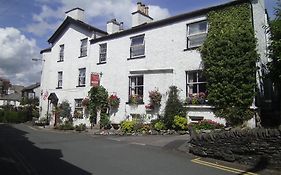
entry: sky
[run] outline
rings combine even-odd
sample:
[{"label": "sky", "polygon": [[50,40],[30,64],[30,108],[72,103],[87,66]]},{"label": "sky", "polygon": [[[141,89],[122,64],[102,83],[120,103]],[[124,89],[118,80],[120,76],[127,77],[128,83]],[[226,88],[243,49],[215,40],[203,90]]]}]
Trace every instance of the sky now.
[{"label": "sky", "polygon": [[[65,18],[65,12],[76,7],[79,7],[85,10],[86,22],[95,27],[105,30],[107,21],[115,18],[120,22],[124,22],[125,29],[131,27],[131,13],[136,10],[136,3],[139,1],[149,6],[149,12],[150,16],[157,20],[184,13],[210,6],[228,2],[232,0],[0,0],[0,77],[5,78],[10,80],[12,84],[22,85],[26,86],[40,81],[41,69],[42,62],[38,61],[32,61],[33,58],[41,58],[40,51],[41,50],[49,47],[48,40]],[[276,0],[265,0],[266,7],[271,18],[274,18],[274,8],[276,5]]]}]

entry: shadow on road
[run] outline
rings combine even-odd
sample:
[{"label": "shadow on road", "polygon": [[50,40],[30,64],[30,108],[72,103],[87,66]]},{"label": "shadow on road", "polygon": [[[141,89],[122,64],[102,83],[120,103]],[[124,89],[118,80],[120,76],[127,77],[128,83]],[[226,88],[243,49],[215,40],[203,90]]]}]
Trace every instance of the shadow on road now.
[{"label": "shadow on road", "polygon": [[265,157],[261,157],[257,163],[251,168],[247,170],[246,171],[239,174],[239,175],[243,175],[248,174],[248,172],[256,173],[261,171],[267,168],[267,167],[269,163],[267,158]]},{"label": "shadow on road", "polygon": [[0,124],[0,174],[11,175],[25,174],[32,175],[38,174],[47,175],[65,174],[72,175],[90,175],[90,173],[65,161],[60,158],[62,158],[62,154],[61,150],[51,149],[42,149],[35,146],[34,143],[30,142],[25,135],[27,134],[26,132],[19,130],[15,128],[10,125],[4,124]]}]

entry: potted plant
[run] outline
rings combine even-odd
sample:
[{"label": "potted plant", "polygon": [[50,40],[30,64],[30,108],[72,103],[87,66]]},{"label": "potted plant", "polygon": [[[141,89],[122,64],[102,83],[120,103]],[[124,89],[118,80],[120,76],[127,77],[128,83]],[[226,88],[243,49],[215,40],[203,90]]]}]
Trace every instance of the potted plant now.
[{"label": "potted plant", "polygon": [[143,97],[140,95],[134,94],[136,95],[130,95],[129,100],[129,104],[135,104],[135,105],[139,104],[143,102]]},{"label": "potted plant", "polygon": [[187,105],[188,104],[197,105],[202,105],[207,103],[206,96],[207,95],[203,92],[199,92],[201,93],[197,93],[189,94],[186,100]]},{"label": "potted plant", "polygon": [[114,108],[118,108],[120,103],[120,98],[115,94],[113,94],[109,96],[108,101],[110,107]]},{"label": "potted plant", "polygon": [[149,92],[150,103],[151,105],[159,107],[161,104],[161,100],[162,96],[160,92],[158,90],[154,90]]}]

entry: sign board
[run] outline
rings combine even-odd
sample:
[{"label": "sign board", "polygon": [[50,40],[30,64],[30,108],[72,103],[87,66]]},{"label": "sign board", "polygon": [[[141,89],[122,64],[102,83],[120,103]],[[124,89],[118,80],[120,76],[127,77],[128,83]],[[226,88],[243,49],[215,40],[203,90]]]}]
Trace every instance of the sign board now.
[{"label": "sign board", "polygon": [[91,73],[91,83],[90,81],[91,86],[96,87],[98,87],[100,84],[100,80],[99,73]]}]

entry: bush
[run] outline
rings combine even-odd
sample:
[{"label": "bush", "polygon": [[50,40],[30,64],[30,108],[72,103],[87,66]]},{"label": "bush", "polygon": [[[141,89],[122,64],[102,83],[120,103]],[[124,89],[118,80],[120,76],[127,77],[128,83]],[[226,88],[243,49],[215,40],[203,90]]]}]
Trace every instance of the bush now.
[{"label": "bush", "polygon": [[163,121],[160,120],[158,121],[154,124],[154,129],[158,131],[163,130],[167,129],[166,128],[166,127]]},{"label": "bush", "polygon": [[130,133],[135,130],[134,129],[134,128],[136,124],[136,121],[135,120],[129,121],[125,120],[127,121],[122,121],[121,124],[121,130],[126,133]]},{"label": "bush", "polygon": [[176,130],[186,130],[187,128],[187,119],[184,117],[178,116],[178,115],[174,117],[173,123],[172,127]]},{"label": "bush", "polygon": [[63,124],[61,124],[55,127],[55,129],[64,130],[73,130],[74,128],[73,124],[72,123],[72,122],[67,121]]},{"label": "bush", "polygon": [[165,126],[169,129],[171,129],[173,124],[174,116],[178,115],[181,116],[186,116],[186,111],[184,107],[182,102],[180,100],[178,95],[179,91],[177,87],[175,86],[171,86],[169,92],[168,99],[166,103],[165,109],[164,120]]},{"label": "bush", "polygon": [[207,130],[220,129],[224,127],[224,125],[211,120],[207,120],[206,119],[202,120],[196,124],[191,124],[191,125],[194,129],[199,130],[203,129]]},{"label": "bush", "polygon": [[100,124],[100,128],[109,129],[111,128],[111,124],[110,119],[108,114],[102,113],[101,112]]},{"label": "bush", "polygon": [[78,131],[85,131],[86,129],[86,124],[81,124],[83,123],[80,124],[75,126],[75,130]]}]

